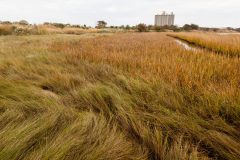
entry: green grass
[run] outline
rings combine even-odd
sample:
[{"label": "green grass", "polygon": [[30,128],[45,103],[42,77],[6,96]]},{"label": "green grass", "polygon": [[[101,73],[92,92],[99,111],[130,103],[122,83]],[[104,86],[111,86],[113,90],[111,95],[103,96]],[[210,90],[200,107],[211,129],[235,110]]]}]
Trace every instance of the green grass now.
[{"label": "green grass", "polygon": [[[182,160],[189,159],[193,160],[206,159],[240,159],[239,127],[240,123],[240,105],[239,83],[239,68],[235,67],[239,64],[239,59],[230,59],[215,55],[206,55],[202,53],[196,53],[185,51],[179,47],[175,46],[171,39],[162,34],[131,34],[126,34],[100,36],[96,35],[68,36],[64,35],[40,36],[28,36],[18,37],[12,36],[0,37],[1,46],[0,57],[0,159],[8,160],[17,159],[85,159],[91,160],[98,159],[106,160],[119,159],[159,159]],[[156,58],[163,62],[158,70],[150,70],[154,63],[150,63],[152,59],[143,57],[149,61],[132,65],[135,60],[130,53],[133,49],[138,55],[154,53]],[[126,56],[132,57],[132,63],[124,55],[120,55],[120,62],[110,53],[122,53],[129,52]],[[175,61],[175,65],[182,65],[182,71],[170,67]],[[100,60],[99,56],[107,53],[111,59]],[[227,68],[233,69],[231,73],[224,71],[228,63]],[[159,40],[153,44],[153,40]],[[160,37],[164,37],[164,42]],[[169,51],[172,55],[167,55]],[[130,64],[125,68],[125,64]]]}]

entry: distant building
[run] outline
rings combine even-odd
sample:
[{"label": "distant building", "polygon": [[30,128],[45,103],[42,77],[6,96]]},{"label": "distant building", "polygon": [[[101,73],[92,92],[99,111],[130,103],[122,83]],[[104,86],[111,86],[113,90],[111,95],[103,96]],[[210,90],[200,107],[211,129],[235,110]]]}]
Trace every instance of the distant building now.
[{"label": "distant building", "polygon": [[155,15],[155,25],[158,26],[170,26],[174,25],[174,21],[175,15],[174,16],[173,12],[170,14],[166,14],[168,13],[164,12],[161,14]]}]

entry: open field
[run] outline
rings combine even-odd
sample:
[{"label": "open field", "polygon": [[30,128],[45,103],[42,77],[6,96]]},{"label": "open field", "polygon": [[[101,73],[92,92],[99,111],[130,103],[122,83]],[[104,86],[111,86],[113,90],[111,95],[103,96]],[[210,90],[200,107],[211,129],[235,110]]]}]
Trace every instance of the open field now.
[{"label": "open field", "polygon": [[[117,33],[115,34],[56,35],[26,36],[0,36],[0,159],[8,160],[19,159],[76,159],[91,160],[100,159],[115,160],[137,159],[186,160],[229,159],[233,160],[240,159],[240,58],[223,56],[204,50],[188,51],[177,44],[174,39],[163,33]],[[234,41],[233,46],[237,47],[235,37],[228,36],[229,41]],[[219,46],[225,45],[219,42]]]},{"label": "open field", "polygon": [[171,36],[187,42],[193,45],[199,46],[200,47],[205,48],[214,52],[232,57],[240,57],[240,35],[236,34],[238,33],[229,34],[225,34],[207,33],[180,33],[176,34],[169,34],[169,36]]}]

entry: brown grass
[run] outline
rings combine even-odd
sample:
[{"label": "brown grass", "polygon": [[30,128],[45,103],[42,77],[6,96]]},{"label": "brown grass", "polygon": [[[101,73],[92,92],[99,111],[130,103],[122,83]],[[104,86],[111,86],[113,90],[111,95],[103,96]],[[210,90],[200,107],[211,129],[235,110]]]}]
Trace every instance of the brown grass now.
[{"label": "brown grass", "polygon": [[8,35],[12,34],[12,33],[14,30],[14,26],[10,25],[0,25],[0,35]]},{"label": "brown grass", "polygon": [[105,29],[100,29],[90,28],[86,29],[74,27],[66,27],[62,28],[56,27],[52,25],[40,25],[42,24],[36,25],[28,25],[10,24],[0,24],[0,35],[40,35],[59,34],[69,34],[78,35],[90,33],[109,33],[126,32],[125,30],[115,29],[109,29],[111,28]]},{"label": "brown grass", "polygon": [[187,51],[177,45],[173,39],[161,33],[129,33],[125,34],[83,36],[45,36],[1,37],[0,70],[0,159],[125,159],[195,159],[240,159],[239,129],[240,121],[240,70],[239,66],[240,62],[239,58],[229,58],[205,51]]},{"label": "brown grass", "polygon": [[218,53],[232,57],[240,57],[240,36],[238,35],[230,34],[232,35],[224,35],[214,34],[194,33],[180,33],[176,34],[168,34],[171,36],[186,41],[191,44],[199,46]]}]

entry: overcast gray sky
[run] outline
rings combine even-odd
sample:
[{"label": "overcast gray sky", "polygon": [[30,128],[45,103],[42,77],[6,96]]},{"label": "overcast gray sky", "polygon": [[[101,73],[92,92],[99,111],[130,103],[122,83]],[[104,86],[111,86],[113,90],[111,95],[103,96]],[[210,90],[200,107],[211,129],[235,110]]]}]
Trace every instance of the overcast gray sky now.
[{"label": "overcast gray sky", "polygon": [[1,0],[0,5],[0,20],[5,20],[16,21],[24,19],[31,23],[54,22],[77,24],[85,24],[93,26],[95,25],[97,20],[103,20],[107,21],[109,25],[118,25],[127,24],[134,25],[139,23],[154,24],[154,15],[163,11],[174,12],[176,15],[176,24],[180,26],[187,23],[194,23],[202,26],[217,27],[225,27],[229,26],[234,27],[240,27],[240,0],[130,0],[65,0]]}]

